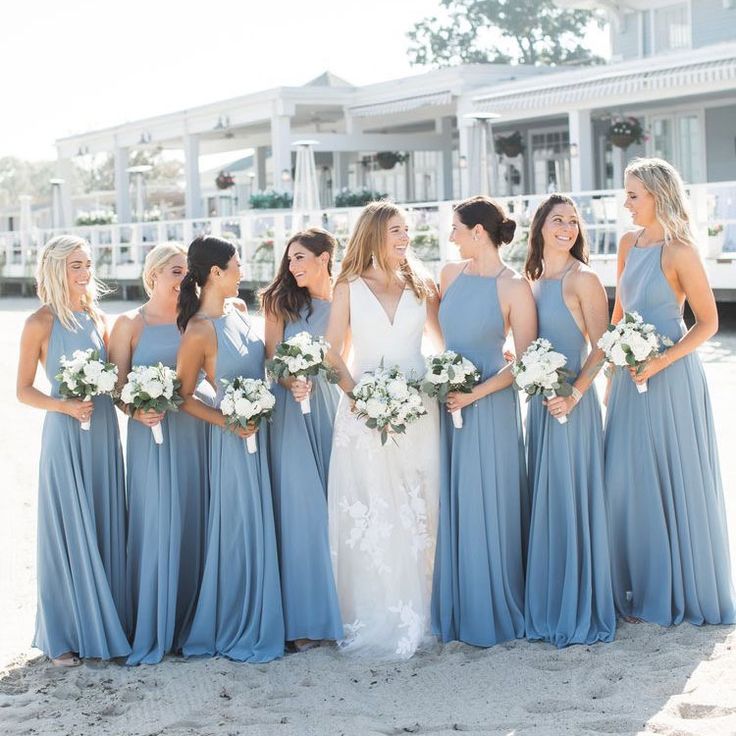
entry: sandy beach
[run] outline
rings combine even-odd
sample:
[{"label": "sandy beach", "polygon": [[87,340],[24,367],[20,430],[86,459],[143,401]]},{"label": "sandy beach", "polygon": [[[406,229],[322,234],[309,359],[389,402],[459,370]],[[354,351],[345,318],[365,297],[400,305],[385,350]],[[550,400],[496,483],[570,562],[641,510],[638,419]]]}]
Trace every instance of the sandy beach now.
[{"label": "sandy beach", "polygon": [[[35,552],[37,467],[43,413],[18,404],[14,395],[19,334],[25,317],[37,305],[33,299],[0,298],[0,409],[3,418],[0,460],[5,476],[0,499],[0,733],[141,736],[231,736],[262,735],[367,736],[371,734],[499,734],[503,736],[563,736],[659,734],[669,736],[726,736],[736,734],[736,627],[695,627],[686,624],[670,629],[645,624],[620,626],[614,643],[555,650],[551,645],[516,641],[485,650],[455,643],[426,651],[403,663],[379,663],[347,658],[328,647],[288,656],[267,665],[237,664],[224,659],[193,660],[171,657],[159,665],[129,668],[116,663],[90,662],[70,671],[54,667],[31,646],[35,611]],[[733,554],[736,528],[736,322],[732,315],[701,351],[710,385],[717,427]],[[113,315],[134,305],[110,301],[104,308]]]}]

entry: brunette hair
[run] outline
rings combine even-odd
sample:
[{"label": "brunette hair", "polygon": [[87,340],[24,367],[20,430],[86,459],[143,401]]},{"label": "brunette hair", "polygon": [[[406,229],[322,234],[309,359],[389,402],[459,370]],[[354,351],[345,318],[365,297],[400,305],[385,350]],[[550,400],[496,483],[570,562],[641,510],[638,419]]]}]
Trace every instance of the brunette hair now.
[{"label": "brunette hair", "polygon": [[478,195],[466,199],[454,206],[454,210],[463,224],[468,228],[472,228],[480,224],[488,234],[492,242],[497,248],[512,241],[516,230],[516,222],[508,217],[502,205],[489,197],[482,195]]},{"label": "brunette hair", "polygon": [[177,306],[177,325],[183,333],[189,321],[200,308],[200,294],[209,277],[211,268],[215,265],[223,269],[227,268],[229,262],[236,252],[234,245],[229,241],[209,235],[196,237],[190,245],[187,252],[187,259],[188,271],[181,283]]},{"label": "brunette hair", "polygon": [[288,241],[277,272],[272,282],[260,292],[262,311],[280,318],[285,322],[297,321],[300,317],[302,310],[306,308],[308,318],[312,313],[312,299],[307,288],[299,287],[289,268],[289,247],[296,242],[317,257],[326,252],[329,256],[327,264],[328,275],[332,276],[333,258],[337,243],[334,236],[323,228],[312,227],[294,234]]},{"label": "brunette hair", "polygon": [[542,275],[544,270],[543,257],[544,241],[542,233],[542,229],[553,208],[558,205],[568,205],[573,208],[578,225],[578,236],[570,251],[572,256],[586,265],[589,263],[589,254],[585,227],[574,200],[566,195],[554,192],[541,202],[535,212],[530,226],[527,256],[524,267],[524,274],[532,281],[539,279]]},{"label": "brunette hair", "polygon": [[[403,216],[404,212],[392,202],[383,200],[369,203],[361,212],[348,242],[338,278],[338,283],[351,281],[362,275],[372,264],[386,275],[387,281],[391,279],[391,270],[388,263],[384,247],[388,223],[391,218],[398,215]],[[402,277],[418,299],[423,300],[431,297],[432,293],[425,280],[428,276],[419,262],[411,253],[409,249],[399,268]]]}]

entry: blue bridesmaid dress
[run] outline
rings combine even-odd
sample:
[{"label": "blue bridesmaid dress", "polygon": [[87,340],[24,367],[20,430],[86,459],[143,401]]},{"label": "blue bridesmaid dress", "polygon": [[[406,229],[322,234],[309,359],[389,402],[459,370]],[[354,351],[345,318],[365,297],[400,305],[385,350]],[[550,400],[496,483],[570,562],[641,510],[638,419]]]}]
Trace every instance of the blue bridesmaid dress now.
[{"label": "blue bridesmaid dress", "polygon": [[[206,423],[181,411],[167,412],[161,424],[164,442],[156,446],[150,428],[132,419],[128,421],[127,451],[128,533],[127,548],[128,616],[132,630],[132,651],[127,664],[158,663],[166,653],[180,649],[191,624],[203,568],[208,475],[207,451],[208,431]],[[175,323],[153,325],[145,323],[132,357],[132,366],[145,366],[160,363],[174,369],[181,335]]]},{"label": "blue bridesmaid dress", "polygon": [[[329,548],[327,506],[327,479],[332,441],[332,432],[339,395],[338,388],[319,376],[314,380],[310,400],[311,413],[303,415],[299,404],[285,388],[274,381],[272,390],[277,400],[270,429],[271,465],[275,519],[279,556],[286,639],[334,640],[343,639],[343,630]],[[322,337],[326,330],[331,302],[312,298],[312,315],[304,309],[300,319],[285,324],[284,341],[303,331]]]},{"label": "blue bridesmaid dress", "polygon": [[[532,508],[525,596],[525,612],[527,639],[547,641],[561,648],[571,644],[591,644],[597,641],[611,642],[615,635],[616,617],[612,593],[604,489],[602,417],[596,389],[592,385],[569,415],[567,423],[563,425],[550,415],[541,396],[532,397],[527,416],[528,475],[532,493]],[[539,335],[552,343],[554,349],[567,357],[566,368],[577,375],[587,358],[588,343],[563,300],[563,279],[540,279],[532,287],[537,304]]]},{"label": "blue bridesmaid dress", "polygon": [[[432,595],[432,629],[443,641],[460,640],[469,644],[486,647],[524,635],[524,553],[528,528],[529,505],[519,404],[516,392],[509,386],[462,409],[464,428],[454,429],[450,414],[443,409],[440,425],[440,510]],[[447,347],[472,361],[481,373],[481,380],[487,380],[503,367],[504,321],[498,298],[496,278],[461,273],[450,286],[441,301],[439,316]]]},{"label": "blue bridesmaid dress", "polygon": [[[204,573],[192,626],[183,650],[185,655],[221,655],[237,661],[266,662],[282,655],[284,643],[284,627],[268,459],[268,426],[264,421],[256,435],[258,451],[254,454],[248,454],[245,441],[230,431],[213,426],[210,431],[209,470],[210,499],[206,538]],[[234,310],[212,321],[217,337],[216,382],[218,407],[223,394],[222,379],[231,380],[238,376],[260,378],[264,376],[264,345],[254,332],[245,316]]]},{"label": "blue bridesmaid dress", "polygon": [[[130,650],[125,631],[125,508],[123,463],[118,426],[112,399],[108,396],[95,397],[90,431],[82,430],[79,420],[58,412],[48,412],[44,421],[40,460],[37,543],[38,602],[34,645],[52,659],[73,651],[81,657],[107,659],[128,655]],[[57,379],[62,355],[70,358],[75,350],[95,349],[106,359],[105,345],[93,319],[84,311],[74,314],[80,326],[76,331],[67,330],[55,316],[48,346],[45,368],[53,396],[60,396]]]},{"label": "blue bridesmaid dress", "polygon": [[[730,624],[736,622],[736,609],[730,563],[727,528],[714,425],[705,374],[698,356],[691,352],[649,379],[647,393],[639,394],[627,370],[617,369],[612,382],[605,429],[605,475],[615,603],[618,613],[666,626],[686,621],[695,624]],[[664,244],[640,248],[636,244],[630,250],[620,281],[619,299],[625,312],[636,311],[661,334],[677,342],[685,333],[682,311],[660,265]]]}]

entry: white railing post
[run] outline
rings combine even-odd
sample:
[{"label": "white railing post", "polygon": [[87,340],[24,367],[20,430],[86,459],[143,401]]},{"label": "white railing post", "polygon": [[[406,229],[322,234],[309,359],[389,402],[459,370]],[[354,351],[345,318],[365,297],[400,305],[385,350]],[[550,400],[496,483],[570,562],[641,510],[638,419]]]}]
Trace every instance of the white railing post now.
[{"label": "white railing post", "polygon": [[286,212],[282,212],[274,215],[274,244],[273,248],[274,258],[274,268],[277,269],[284,252],[286,243],[286,234],[287,230],[286,225]]},{"label": "white railing post", "polygon": [[440,261],[443,263],[448,260],[448,254],[452,221],[453,203],[450,201],[441,201],[438,205],[438,227],[439,251]]}]

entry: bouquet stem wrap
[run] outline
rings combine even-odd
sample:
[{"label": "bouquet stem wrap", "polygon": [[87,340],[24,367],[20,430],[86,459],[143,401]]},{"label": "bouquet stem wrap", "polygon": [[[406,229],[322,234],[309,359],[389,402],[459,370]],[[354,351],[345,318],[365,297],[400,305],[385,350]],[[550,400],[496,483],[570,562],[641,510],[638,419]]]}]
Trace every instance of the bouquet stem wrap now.
[{"label": "bouquet stem wrap", "polygon": [[150,427],[153,435],[154,441],[157,445],[163,444],[163,435],[161,423],[159,423]]},{"label": "bouquet stem wrap", "polygon": [[644,382],[635,384],[638,392],[640,394],[646,393],[648,390],[648,381],[645,380]]},{"label": "bouquet stem wrap", "polygon": [[457,409],[453,411],[452,410],[451,414],[453,425],[456,429],[462,429],[463,425],[462,411],[461,409]]},{"label": "bouquet stem wrap", "polygon": [[248,454],[255,454],[257,451],[257,444],[256,433],[249,435],[246,439],[246,446]]}]

